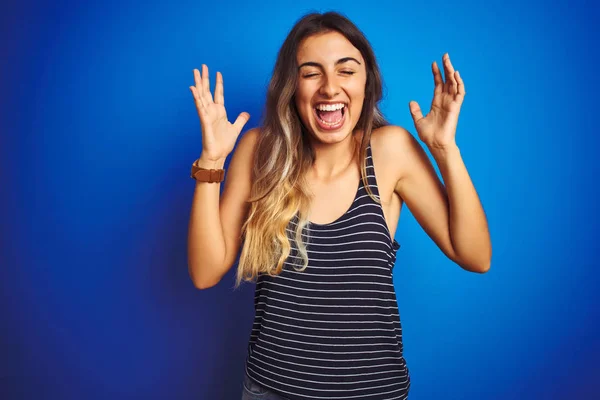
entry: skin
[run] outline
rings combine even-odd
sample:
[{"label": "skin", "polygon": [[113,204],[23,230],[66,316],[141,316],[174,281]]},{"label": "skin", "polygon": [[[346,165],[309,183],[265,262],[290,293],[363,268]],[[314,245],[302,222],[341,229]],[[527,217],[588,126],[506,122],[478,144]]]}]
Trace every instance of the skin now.
[{"label": "skin", "polygon": [[[423,148],[406,129],[396,126],[388,126],[373,131],[371,139],[373,156],[382,198],[382,206],[390,233],[394,236],[402,204],[407,205],[421,226],[445,255],[466,270],[476,272],[486,272],[491,266],[491,243],[486,218],[455,141],[458,117],[465,94],[464,83],[450,62],[449,55],[444,54],[445,83],[436,62],[432,63],[434,95],[429,114],[424,116],[417,102],[411,101],[408,106],[419,137],[429,149],[440,169],[445,185],[441,182]],[[297,56],[299,71],[295,102],[301,119],[309,131],[311,143],[316,152],[316,160],[308,177],[314,196],[311,204],[310,221],[320,223],[331,222],[348,209],[354,194],[359,175],[357,163],[353,163],[356,147],[355,138],[360,138],[360,132],[353,138],[352,133],[360,117],[366,83],[365,64],[360,52],[339,32],[328,32],[307,38],[300,44]],[[341,130],[331,132],[320,129],[313,111],[316,104],[323,101],[340,101],[348,104],[346,121]]]},{"label": "skin", "polygon": [[[315,161],[306,178],[310,185],[313,196],[309,213],[309,220],[314,223],[327,223],[336,220],[332,216],[342,215],[350,206],[355,194],[360,175],[357,157],[358,143],[352,135],[360,116],[365,96],[366,76],[365,62],[361,54],[344,36],[337,32],[329,32],[305,38],[299,45],[297,56],[298,73],[297,86],[294,98],[300,118],[309,132],[309,140],[315,153]],[[321,102],[346,103],[344,124],[339,130],[331,131],[321,129],[317,122],[314,107]]]},{"label": "skin", "polygon": [[[336,160],[342,160],[339,166],[344,167],[348,164],[347,160],[353,155],[352,133],[360,117],[365,95],[366,75],[365,63],[361,54],[344,36],[337,32],[330,32],[309,37],[300,43],[297,54],[298,74],[298,82],[295,95],[295,102],[300,118],[310,133],[309,139],[316,154],[315,169],[322,172],[318,175],[334,175],[336,171]],[[344,126],[335,132],[322,130],[317,123],[314,108],[320,102],[341,102],[346,104]]]},{"label": "skin", "polygon": [[[443,55],[444,79],[436,62],[432,63],[434,94],[429,113],[424,116],[417,102],[409,101],[409,109],[419,138],[426,145],[438,166],[442,179],[441,181],[424,149],[410,132],[400,126],[387,126],[372,131],[371,142],[373,158],[384,214],[390,233],[394,236],[402,205],[406,204],[419,224],[446,256],[467,271],[483,273],[490,269],[492,248],[486,217],[455,140],[458,117],[466,92],[462,77],[453,67],[448,54]],[[335,31],[307,38],[302,42],[297,55],[299,77],[295,100],[300,117],[309,131],[309,139],[316,155],[314,165],[307,177],[314,194],[311,206],[310,221],[326,223],[334,220],[348,209],[354,196],[360,175],[356,158],[356,149],[362,132],[353,133],[362,108],[366,78],[364,61],[359,51],[342,35]],[[240,247],[240,232],[248,211],[247,200],[250,196],[252,160],[260,129],[254,128],[245,133],[237,146],[230,163],[221,198],[217,185],[197,183],[192,221],[209,221],[190,229],[190,273],[197,288],[214,287],[233,265]],[[198,165],[205,168],[222,168],[249,116],[242,112],[232,124],[225,113],[222,76],[218,72],[214,100],[210,92],[208,68],[203,64],[201,76],[198,70],[194,71],[196,85],[190,87],[202,125],[203,149]],[[312,109],[318,101],[339,101],[348,103],[346,122],[338,132],[320,131]],[[207,198],[218,205],[219,212],[195,217],[194,210],[215,209],[217,205],[207,207]],[[201,237],[206,232],[222,232],[222,237]],[[214,260],[214,266],[202,267],[207,262],[199,256]],[[196,243],[206,243],[206,247],[195,249]]]}]

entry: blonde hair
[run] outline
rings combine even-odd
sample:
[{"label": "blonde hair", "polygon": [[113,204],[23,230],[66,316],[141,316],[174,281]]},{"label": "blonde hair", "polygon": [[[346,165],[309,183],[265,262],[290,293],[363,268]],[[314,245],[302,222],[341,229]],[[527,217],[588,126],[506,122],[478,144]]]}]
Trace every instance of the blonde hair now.
[{"label": "blonde hair", "polygon": [[[272,276],[280,274],[285,261],[291,255],[302,261],[299,271],[303,271],[308,265],[307,245],[310,241],[308,213],[312,193],[305,178],[314,160],[314,153],[308,141],[308,134],[300,119],[294,103],[294,95],[297,83],[297,73],[296,54],[299,43],[308,36],[335,30],[342,34],[361,52],[366,64],[367,78],[363,107],[353,135],[360,130],[363,134],[358,153],[361,161],[360,173],[367,192],[375,201],[379,202],[372,192],[366,178],[366,153],[372,130],[388,124],[377,106],[382,97],[382,80],[373,50],[362,32],[347,18],[335,12],[329,12],[324,14],[312,13],[301,18],[290,31],[279,52],[270,83],[268,87],[264,119],[257,144],[253,167],[249,215],[242,228],[243,245],[238,265],[235,286],[239,286],[242,280],[250,281],[256,279],[261,272]],[[293,231],[288,230],[293,219],[296,225]]]}]

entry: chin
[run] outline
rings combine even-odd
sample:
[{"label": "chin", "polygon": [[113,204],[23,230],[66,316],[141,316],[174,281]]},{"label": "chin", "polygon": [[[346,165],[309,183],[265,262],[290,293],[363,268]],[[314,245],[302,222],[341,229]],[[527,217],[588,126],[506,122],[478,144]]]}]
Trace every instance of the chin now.
[{"label": "chin", "polygon": [[331,144],[338,143],[344,141],[347,137],[351,135],[352,131],[351,129],[343,127],[341,129],[334,131],[325,131],[321,130],[318,126],[311,124],[310,132],[314,139],[315,139],[322,143]]},{"label": "chin", "polygon": [[330,144],[342,142],[349,136],[351,136],[351,132],[348,132],[342,131],[333,134],[331,133],[323,134],[319,134],[318,136],[320,140],[324,143],[332,143]]}]

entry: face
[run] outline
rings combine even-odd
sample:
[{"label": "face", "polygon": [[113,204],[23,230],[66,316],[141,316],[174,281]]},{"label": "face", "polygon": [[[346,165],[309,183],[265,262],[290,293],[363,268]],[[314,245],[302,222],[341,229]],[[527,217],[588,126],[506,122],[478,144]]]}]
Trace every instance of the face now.
[{"label": "face", "polygon": [[337,32],[329,32],[305,38],[300,44],[297,55],[298,71],[298,82],[295,95],[296,106],[302,121],[316,140],[323,143],[336,143],[342,141],[352,133],[360,117],[365,95],[366,77],[365,63],[359,50],[352,45],[343,35]]}]

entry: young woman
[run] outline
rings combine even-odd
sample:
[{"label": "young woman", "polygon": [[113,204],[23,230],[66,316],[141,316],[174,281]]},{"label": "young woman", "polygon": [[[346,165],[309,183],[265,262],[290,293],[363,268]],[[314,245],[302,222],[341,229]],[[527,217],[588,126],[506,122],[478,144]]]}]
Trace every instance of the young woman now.
[{"label": "young woman", "polygon": [[376,59],[367,39],[353,23],[339,13],[308,14],[296,23],[280,49],[268,91],[263,126],[247,131],[240,140],[229,166],[222,196],[219,183],[224,180],[224,163],[250,115],[243,113],[231,124],[225,113],[222,75],[217,72],[213,99],[210,89],[208,67],[194,71],[196,85],[191,87],[202,126],[202,154],[192,167],[192,177],[197,179],[191,215],[188,241],[189,273],[195,285],[202,289],[216,285],[233,265],[241,248],[236,283],[257,279],[255,299],[256,314],[249,341],[243,399],[406,399],[410,385],[410,375],[403,355],[402,332],[391,273],[399,246],[394,237],[402,205],[406,203],[416,219],[445,255],[465,270],[482,273],[490,269],[491,245],[486,218],[455,141],[456,126],[465,91],[463,80],[451,64],[448,54],[443,55],[444,80],[436,63],[431,64],[435,88],[430,112],[424,117],[417,102],[408,103],[420,140],[427,145],[439,167],[444,183],[439,180],[424,150],[407,130],[387,124],[378,107],[382,94],[382,82]]}]

